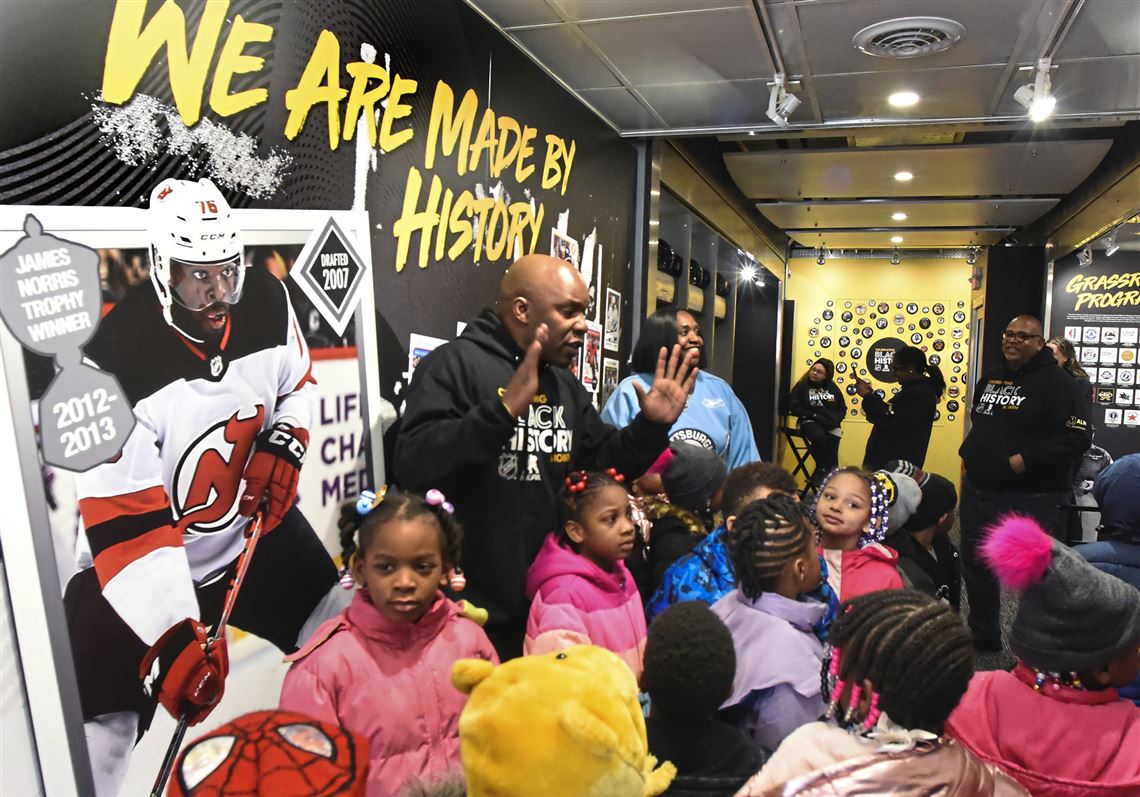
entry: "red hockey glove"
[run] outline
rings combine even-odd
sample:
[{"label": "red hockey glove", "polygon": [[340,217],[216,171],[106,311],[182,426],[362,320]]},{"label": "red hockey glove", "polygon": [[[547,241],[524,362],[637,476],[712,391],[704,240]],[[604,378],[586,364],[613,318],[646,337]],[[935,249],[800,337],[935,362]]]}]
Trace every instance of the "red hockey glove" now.
[{"label": "red hockey glove", "polygon": [[207,655],[205,648],[207,637],[205,628],[199,621],[188,618],[169,629],[150,649],[144,658],[140,670],[144,692],[149,696],[156,696],[165,709],[176,719],[186,716],[190,725],[195,725],[205,719],[222,698],[228,667],[228,655],[224,638],[214,641]]},{"label": "red hockey glove", "polygon": [[261,432],[256,438],[254,453],[243,474],[246,484],[239,505],[239,513],[244,516],[252,516],[268,490],[268,502],[264,525],[265,533],[276,527],[295,501],[300,469],[304,460],[310,436],[306,429],[289,427],[282,425]]}]

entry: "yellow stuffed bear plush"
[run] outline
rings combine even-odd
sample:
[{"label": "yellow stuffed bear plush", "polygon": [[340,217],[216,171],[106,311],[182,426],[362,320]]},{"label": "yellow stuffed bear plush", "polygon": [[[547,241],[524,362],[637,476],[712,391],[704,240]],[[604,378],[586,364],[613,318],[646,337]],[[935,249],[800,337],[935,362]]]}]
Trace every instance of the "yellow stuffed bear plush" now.
[{"label": "yellow stuffed bear plush", "polygon": [[638,687],[627,665],[612,652],[589,644],[548,654],[513,659],[497,667],[484,660],[462,659],[453,666],[452,683],[470,697],[458,724],[468,797],[652,797],[666,791],[677,771],[669,761],[657,767],[656,759],[648,753],[645,723],[637,697]]}]

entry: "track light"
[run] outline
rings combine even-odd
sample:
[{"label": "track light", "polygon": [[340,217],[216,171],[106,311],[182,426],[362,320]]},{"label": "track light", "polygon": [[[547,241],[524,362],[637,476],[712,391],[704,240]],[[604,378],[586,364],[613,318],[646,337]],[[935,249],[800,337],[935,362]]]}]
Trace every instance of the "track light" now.
[{"label": "track light", "polygon": [[1087,246],[1077,252],[1077,262],[1079,267],[1083,268],[1091,265],[1093,258],[1092,249]]},{"label": "track light", "polygon": [[893,265],[899,265],[901,262],[901,254],[899,249],[895,247],[892,252],[892,254],[889,262]]},{"label": "track light", "polygon": [[976,264],[977,256],[977,251],[975,248],[971,248],[968,252],[965,259],[966,264],[972,266]]},{"label": "track light", "polygon": [[1035,123],[1039,123],[1049,117],[1054,111],[1056,104],[1056,98],[1052,95],[1051,86],[1051,58],[1042,58],[1037,61],[1034,83],[1026,84],[1017,89],[1014,95],[1014,99],[1028,110],[1029,118]]},{"label": "track light", "polygon": [[1116,253],[1119,250],[1120,246],[1116,241],[1117,229],[1113,229],[1104,239],[1105,251],[1105,255],[1110,257]]},{"label": "track light", "polygon": [[825,251],[822,247],[818,249],[818,256],[816,261],[818,265],[822,266],[826,264],[826,258]]},{"label": "track light", "polygon": [[781,73],[776,73],[773,83],[769,83],[770,95],[766,116],[779,127],[787,127],[790,115],[800,106],[801,102],[795,95],[787,92],[785,86],[785,75]]},{"label": "track light", "polygon": [[758,274],[756,266],[750,263],[742,266],[740,270],[740,280],[746,283],[752,284],[756,282]]}]

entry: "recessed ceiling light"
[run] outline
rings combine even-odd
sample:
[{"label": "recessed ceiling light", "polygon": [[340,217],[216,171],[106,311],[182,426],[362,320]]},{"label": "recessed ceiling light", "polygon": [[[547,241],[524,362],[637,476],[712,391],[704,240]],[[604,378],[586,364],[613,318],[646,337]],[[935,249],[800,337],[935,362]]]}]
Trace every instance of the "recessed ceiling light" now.
[{"label": "recessed ceiling light", "polygon": [[903,237],[896,235],[890,238],[890,242],[894,244],[898,244],[903,242]]},{"label": "recessed ceiling light", "polygon": [[908,217],[907,213],[901,212],[897,212],[892,214],[891,218],[895,221],[905,221]]},{"label": "recessed ceiling light", "polygon": [[909,181],[913,178],[913,174],[908,171],[899,171],[894,174],[894,179],[897,181],[904,182]]},{"label": "recessed ceiling light", "polygon": [[918,103],[920,98],[916,92],[910,91],[900,91],[892,94],[888,97],[888,101],[891,106],[898,107],[909,107]]}]

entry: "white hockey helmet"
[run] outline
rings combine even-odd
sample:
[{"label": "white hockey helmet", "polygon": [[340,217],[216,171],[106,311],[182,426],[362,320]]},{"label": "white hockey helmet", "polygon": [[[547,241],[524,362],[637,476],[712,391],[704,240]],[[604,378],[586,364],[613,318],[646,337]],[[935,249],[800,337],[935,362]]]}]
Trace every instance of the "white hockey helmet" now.
[{"label": "white hockey helmet", "polygon": [[174,327],[170,309],[174,300],[191,311],[198,311],[218,302],[234,304],[240,299],[245,270],[242,245],[237,225],[233,221],[229,204],[211,180],[203,178],[197,181],[166,179],[153,188],[150,198],[148,227],[150,235],[151,280],[162,306],[165,320]]}]

